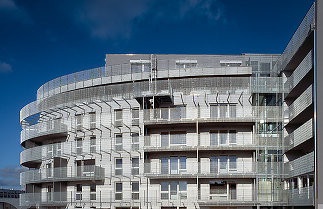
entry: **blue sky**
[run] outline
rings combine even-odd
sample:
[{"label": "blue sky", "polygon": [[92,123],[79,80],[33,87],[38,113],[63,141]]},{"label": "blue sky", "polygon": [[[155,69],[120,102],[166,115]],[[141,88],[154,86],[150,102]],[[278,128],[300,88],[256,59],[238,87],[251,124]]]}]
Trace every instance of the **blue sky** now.
[{"label": "blue sky", "polygon": [[230,54],[253,53],[281,53],[314,0],[191,0],[52,0],[0,0],[0,114],[2,118],[0,126],[1,133],[0,138],[1,147],[0,156],[0,186],[17,186],[19,181],[16,173],[20,171],[19,164],[20,141],[19,111],[24,105],[36,99],[36,90],[44,83],[56,77],[86,69],[103,66],[105,53],[157,53],[170,54],[174,53],[197,54]]}]

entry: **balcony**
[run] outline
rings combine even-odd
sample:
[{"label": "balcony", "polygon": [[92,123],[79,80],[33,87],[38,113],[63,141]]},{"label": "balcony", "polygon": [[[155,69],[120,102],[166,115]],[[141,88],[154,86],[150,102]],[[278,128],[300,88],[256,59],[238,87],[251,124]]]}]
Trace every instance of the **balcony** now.
[{"label": "balcony", "polygon": [[289,121],[291,121],[294,119],[301,113],[311,105],[312,105],[313,98],[312,89],[313,88],[311,84],[289,107]]},{"label": "balcony", "polygon": [[216,122],[220,123],[225,122],[234,122],[238,123],[243,122],[254,123],[258,119],[262,119],[266,118],[267,121],[275,120],[280,119],[282,114],[282,108],[277,106],[272,106],[268,107],[262,106],[249,106],[244,107],[233,104],[234,105],[222,104],[217,105],[213,105],[205,107],[204,106],[198,107],[172,107],[168,108],[146,109],[144,111],[144,124],[147,125],[175,124],[196,123],[197,121],[200,123],[211,123]]},{"label": "balcony", "polygon": [[285,168],[289,175],[288,175],[290,178],[304,174],[310,173],[314,172],[314,152],[312,152],[307,154],[292,161],[285,163]]},{"label": "balcony", "polygon": [[315,20],[315,4],[313,4],[302,21],[294,34],[283,52],[281,56],[282,58],[282,64],[281,68],[284,70],[288,70],[292,69],[292,62],[296,60],[294,58],[300,50],[299,49],[301,48],[305,41],[314,29],[312,26]]},{"label": "balcony", "polygon": [[312,186],[308,187],[305,187],[297,189],[294,189],[288,190],[288,205],[293,206],[313,206],[314,204],[314,187]]},{"label": "balcony", "polygon": [[20,194],[20,206],[35,206],[39,205],[48,206],[62,206],[67,204],[67,192],[43,192],[39,193],[28,193]]},{"label": "balcony", "polygon": [[285,137],[285,139],[284,139],[289,149],[292,149],[294,147],[296,147],[301,144],[305,142],[313,137],[313,119],[311,119],[309,120],[301,126]]},{"label": "balcony", "polygon": [[91,165],[86,166],[64,167],[52,168],[48,168],[33,170],[26,171],[21,173],[21,184],[23,185],[31,183],[51,182],[66,181],[71,181],[94,180],[104,180],[105,175],[104,168],[97,166]]},{"label": "balcony", "polygon": [[[228,132],[224,134],[219,132],[219,135],[214,136],[211,134],[198,135],[196,134],[178,134],[145,136],[144,141],[144,151],[147,152],[172,151],[193,151],[200,150],[198,151],[217,150],[254,150],[260,147],[280,147],[281,145],[279,134],[268,134],[268,136],[265,134],[239,133],[235,133],[233,134]],[[200,140],[200,144],[198,144],[199,138]]]},{"label": "balcony", "polygon": [[[300,82],[308,73],[313,67],[313,51],[311,50],[306,56],[293,73],[284,84],[285,89],[289,92],[293,90],[293,88],[299,84]],[[288,96],[288,94],[285,95]]]},{"label": "balcony", "polygon": [[63,122],[67,122],[63,119],[54,119],[56,120],[45,121],[47,122],[38,123],[34,125],[26,127],[21,132],[21,143],[22,143],[29,139],[43,136],[57,134],[63,135],[67,135],[67,125]]},{"label": "balcony", "polygon": [[153,179],[176,178],[197,178],[195,177],[204,178],[254,178],[257,174],[257,162],[241,162],[233,164],[229,163],[222,163],[216,164],[218,163],[202,162],[190,162],[185,168],[173,167],[175,165],[162,165],[158,163],[145,163],[144,168],[145,166],[145,171],[144,175],[149,178]]},{"label": "balcony", "polygon": [[[275,205],[279,206],[283,205],[287,205],[287,191],[282,190],[273,192],[272,190],[256,190],[251,188],[249,191],[243,190],[237,193],[237,191],[228,191],[226,190],[222,191],[220,190],[210,191],[210,194],[206,194],[202,195],[198,202],[200,206],[211,206],[209,207],[216,206],[255,206],[260,204],[263,205]],[[260,197],[261,193],[263,195]]]},{"label": "balcony", "polygon": [[35,147],[27,149],[24,149],[20,154],[20,161],[21,165],[25,165],[31,163],[40,163],[42,160],[51,159],[55,157],[60,157],[64,158],[73,156],[91,154],[98,153],[100,148],[100,145],[99,140],[101,139],[97,139],[95,144],[91,144],[91,140],[81,140],[82,144],[77,144],[81,142],[76,141],[64,142],[45,145]]}]

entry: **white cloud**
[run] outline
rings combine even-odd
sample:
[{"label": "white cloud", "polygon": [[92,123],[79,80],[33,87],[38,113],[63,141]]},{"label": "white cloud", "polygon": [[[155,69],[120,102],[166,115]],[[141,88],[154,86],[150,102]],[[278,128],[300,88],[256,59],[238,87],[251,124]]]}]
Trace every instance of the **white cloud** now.
[{"label": "white cloud", "polygon": [[75,14],[75,19],[78,24],[80,24],[88,29],[93,37],[97,37],[103,39],[120,37],[127,37],[131,34],[132,28],[132,21],[137,17],[141,15],[146,9],[146,0],[139,1],[127,0],[120,1],[118,0],[97,0],[95,1],[84,1],[81,7],[77,8]]},{"label": "white cloud", "polygon": [[17,8],[17,7],[14,1],[12,0],[0,0],[0,10],[16,10]]},{"label": "white cloud", "polygon": [[143,27],[152,23],[157,24],[160,22],[166,22],[175,23],[192,18],[201,17],[210,22],[216,22],[223,18],[223,4],[218,0],[157,0],[153,1],[145,0],[108,0],[97,0],[93,1],[80,1],[80,4],[74,9],[74,19],[76,23],[89,31],[92,36],[102,39],[115,38],[119,37],[128,39],[139,22]]},{"label": "white cloud", "polygon": [[24,24],[29,24],[33,23],[32,19],[24,9],[18,6],[17,5],[14,0],[0,0],[0,18],[4,19],[4,17],[6,21],[9,19],[16,20],[14,21],[20,22]]},{"label": "white cloud", "polygon": [[20,173],[26,170],[26,169],[19,166],[18,167],[12,166],[8,166],[6,167],[0,168],[0,186],[5,187],[19,187],[20,183],[19,179],[20,177]]},{"label": "white cloud", "polygon": [[0,73],[11,72],[12,70],[12,66],[9,64],[5,62],[0,62]]}]

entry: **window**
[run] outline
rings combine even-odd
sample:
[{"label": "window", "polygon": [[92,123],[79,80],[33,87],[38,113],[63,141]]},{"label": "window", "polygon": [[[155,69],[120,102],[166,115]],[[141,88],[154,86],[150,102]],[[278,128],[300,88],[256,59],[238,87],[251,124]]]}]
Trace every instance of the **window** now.
[{"label": "window", "polygon": [[162,182],[160,183],[161,199],[163,200],[170,199],[174,200],[179,199],[187,199],[187,182],[185,181],[172,181],[170,182]]},{"label": "window", "polygon": [[162,200],[167,199],[169,199],[169,193],[168,182],[161,182],[161,198]]},{"label": "window", "polygon": [[232,170],[237,170],[237,161],[236,156],[229,156],[229,169]]},{"label": "window", "polygon": [[210,146],[218,146],[218,145],[222,146],[226,146],[229,144],[236,144],[236,130],[223,130],[217,131],[217,130],[215,131],[211,131],[210,134]]},{"label": "window", "polygon": [[132,199],[134,200],[138,200],[139,198],[139,182],[132,182],[131,186],[132,188]]},{"label": "window", "polygon": [[82,122],[83,120],[82,115],[78,114],[80,115],[76,115],[76,129],[77,131],[81,131],[82,129]]},{"label": "window", "polygon": [[229,143],[232,144],[236,144],[236,131],[234,130],[229,130]]},{"label": "window", "polygon": [[76,187],[76,200],[82,200],[82,184],[77,184]]},{"label": "window", "polygon": [[122,175],[123,174],[122,167],[122,159],[118,158],[119,159],[115,159],[115,175]]},{"label": "window", "polygon": [[[186,162],[187,158],[184,156],[180,156],[182,157],[170,157],[169,159],[167,158],[161,158],[161,174],[181,174],[186,173]],[[170,171],[169,169],[170,167]]]},{"label": "window", "polygon": [[229,104],[229,115],[230,113],[229,117],[232,118],[236,118],[236,104]]},{"label": "window", "polygon": [[138,151],[139,149],[139,133],[133,133],[131,134],[132,140],[132,151]]},{"label": "window", "polygon": [[213,146],[218,146],[218,133],[219,135],[218,131],[212,131],[214,132],[210,132],[210,145]]},{"label": "window", "polygon": [[187,182],[185,181],[180,181],[179,184],[179,191],[180,199],[187,199]]},{"label": "window", "polygon": [[130,60],[131,66],[131,72],[133,73],[150,72],[151,68],[151,64],[150,60]]},{"label": "window", "polygon": [[53,170],[52,165],[53,164],[50,163],[46,164],[46,177],[49,178],[53,177]]},{"label": "window", "polygon": [[133,108],[132,111],[132,125],[135,126],[139,126],[139,108]]},{"label": "window", "polygon": [[172,181],[170,183],[170,199],[174,200],[177,199],[177,188],[178,182]]},{"label": "window", "polygon": [[169,171],[168,166],[168,158],[161,158],[161,174],[168,174],[168,169]]},{"label": "window", "polygon": [[131,170],[132,175],[139,175],[139,158],[132,158],[132,172]]},{"label": "window", "polygon": [[91,112],[90,114],[89,112],[90,120],[90,130],[92,130],[96,128],[96,113],[95,112]]},{"label": "window", "polygon": [[123,121],[122,114],[122,109],[117,109],[113,112],[115,112],[115,126],[117,127],[121,127],[123,124],[122,119]]},{"label": "window", "polygon": [[219,107],[220,113],[219,117],[222,118],[226,118],[227,116],[227,105],[225,104],[220,104]]},{"label": "window", "polygon": [[227,196],[227,186],[226,182],[220,181],[215,181],[214,183],[210,184],[210,199],[213,200],[219,200],[219,198],[223,198],[227,199],[226,194]]},{"label": "window", "polygon": [[186,133],[184,132],[170,132],[170,143],[171,147],[173,145],[186,145]]},{"label": "window", "polygon": [[116,183],[115,186],[115,200],[122,200],[122,192],[123,188],[122,187],[122,183]]},{"label": "window", "polygon": [[167,132],[162,132],[161,135],[161,147],[168,147],[169,145],[169,133]]},{"label": "window", "polygon": [[210,157],[210,173],[218,173],[218,157]]},{"label": "window", "polygon": [[227,172],[227,156],[220,156],[219,160],[220,158],[220,172]]},{"label": "window", "polygon": [[237,105],[235,104],[211,104],[210,107],[210,117],[213,118],[236,118],[236,109]]},{"label": "window", "polygon": [[90,200],[96,200],[96,184],[95,183],[91,183],[90,186]]},{"label": "window", "polygon": [[81,138],[76,138],[76,153],[78,154],[82,154],[83,152],[83,139]]},{"label": "window", "polygon": [[220,132],[219,130],[220,138],[220,145],[226,145],[227,144],[227,140],[228,134],[226,130],[221,130]]},{"label": "window", "polygon": [[242,65],[242,61],[238,60],[220,60],[220,66],[225,67],[238,67]]},{"label": "window", "polygon": [[47,147],[47,157],[52,157],[53,155],[53,147],[54,145],[53,144],[49,144]]},{"label": "window", "polygon": [[197,60],[176,60],[176,69],[183,69],[196,68],[197,66]]},{"label": "window", "polygon": [[184,106],[175,106],[177,107],[170,108],[170,118],[173,119],[181,119],[186,118],[186,107]]},{"label": "window", "polygon": [[96,153],[96,136],[91,136],[90,139],[90,153]]},{"label": "window", "polygon": [[161,147],[176,146],[182,145],[186,145],[186,132],[162,132],[161,135]]},{"label": "window", "polygon": [[116,134],[115,137],[115,150],[118,151],[122,151],[123,149],[123,143],[122,134]]}]

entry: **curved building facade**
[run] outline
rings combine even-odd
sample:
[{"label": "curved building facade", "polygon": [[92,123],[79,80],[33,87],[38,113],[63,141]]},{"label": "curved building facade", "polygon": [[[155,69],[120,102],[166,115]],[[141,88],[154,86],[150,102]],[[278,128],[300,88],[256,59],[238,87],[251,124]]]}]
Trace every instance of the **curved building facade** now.
[{"label": "curved building facade", "polygon": [[[21,174],[21,184],[26,192],[20,196],[20,205],[32,208],[197,208],[263,208],[297,206],[310,207],[314,205],[313,188],[314,174],[313,127],[313,116],[311,74],[313,70],[313,52],[312,28],[308,27],[314,20],[314,4],[296,32],[283,54],[199,55],[113,54],[106,55],[106,63],[104,67],[78,72],[57,78],[42,85],[37,92],[37,100],[25,106],[20,112],[21,134],[21,144],[24,149],[21,153],[21,165],[31,169]],[[300,44],[295,44],[296,39]]]}]

